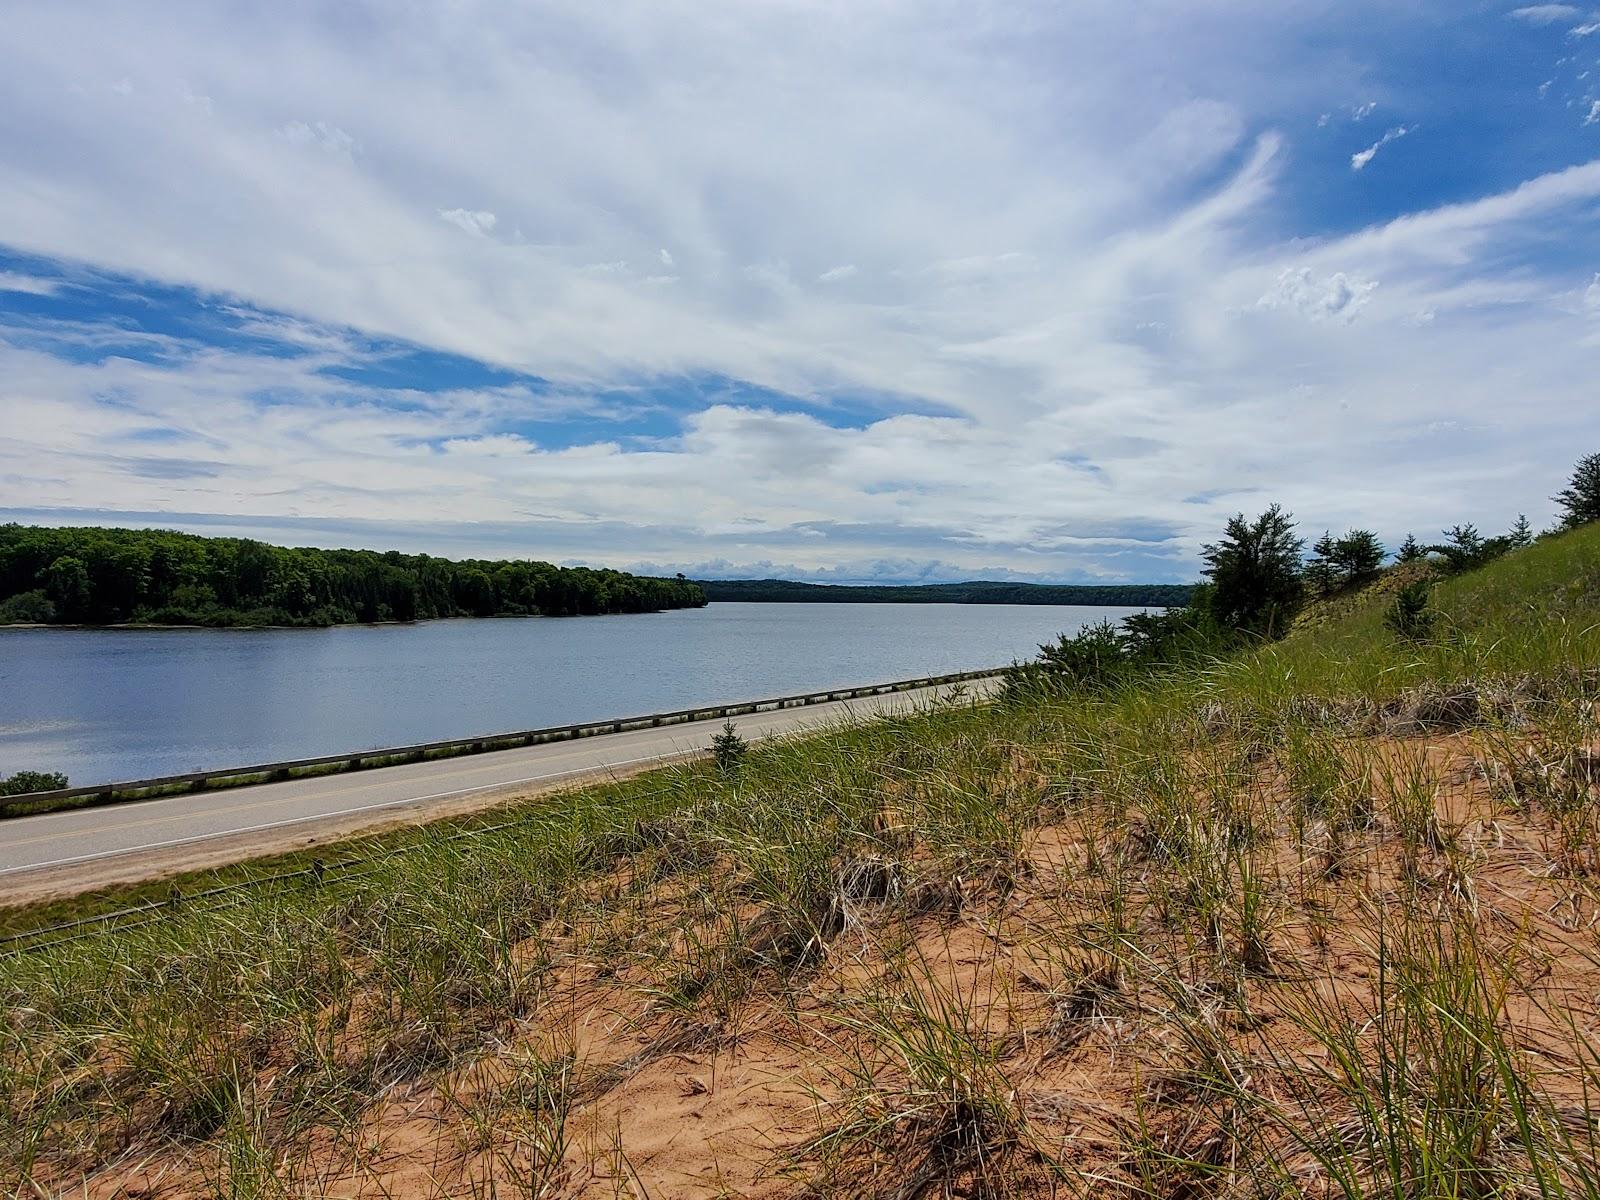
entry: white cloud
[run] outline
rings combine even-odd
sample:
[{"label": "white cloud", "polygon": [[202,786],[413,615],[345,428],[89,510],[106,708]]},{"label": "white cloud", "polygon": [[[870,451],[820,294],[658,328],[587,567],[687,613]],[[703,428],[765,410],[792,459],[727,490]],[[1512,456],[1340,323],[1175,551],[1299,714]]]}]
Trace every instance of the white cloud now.
[{"label": "white cloud", "polygon": [[1596,273],[1592,278],[1583,295],[1583,304],[1587,313],[1594,317],[1600,317],[1600,273]]},{"label": "white cloud", "polygon": [[666,248],[661,248],[658,253],[660,262],[664,267],[671,268],[675,265],[674,258]]},{"label": "white cloud", "polygon": [[0,271],[0,292],[8,292],[41,296],[51,296],[59,292],[63,285],[59,280],[38,277],[12,271]]},{"label": "white cloud", "polygon": [[[1277,498],[1320,524],[1501,522],[1522,507],[1536,515],[1578,444],[1593,444],[1591,326],[1573,310],[1595,260],[1600,164],[1587,164],[1460,204],[1425,209],[1403,191],[1384,199],[1402,217],[1344,234],[1351,218],[1306,211],[1310,154],[1291,141],[1330,98],[1380,94],[1386,113],[1418,111],[1318,37],[1330,21],[1367,46],[1387,7],[1149,1],[1133,22],[1116,5],[986,7],[982,37],[959,6],[542,1],[385,6],[382,37],[294,6],[279,12],[175,0],[156,14],[91,0],[36,7],[8,37],[0,110],[29,115],[0,129],[0,232],[15,250],[187,286],[266,310],[250,327],[305,351],[298,359],[160,345],[155,365],[117,356],[111,330],[74,332],[98,351],[79,363],[39,351],[36,330],[0,330],[6,436],[0,439],[0,505],[216,514],[220,520],[338,522],[350,540],[401,545],[426,537],[459,549],[494,528],[521,552],[613,562],[774,562],[816,572],[869,562],[949,563],[952,570],[1187,576],[1221,516]],[[539,375],[557,390],[469,389],[433,394],[356,385],[339,377],[375,335]],[[176,78],[212,100],[209,113],[183,99]],[[1536,393],[1548,401],[1513,413],[1506,399]],[[1443,451],[1423,431],[1456,420]],[[1558,238],[1566,258],[1530,252]],[[92,82],[127,78],[127,96]]]},{"label": "white cloud", "polygon": [[1591,106],[1583,122],[1584,126],[1600,123],[1600,98],[1591,102]]},{"label": "white cloud", "polygon": [[1572,19],[1581,15],[1581,10],[1569,4],[1551,3],[1525,6],[1513,10],[1507,15],[1534,25],[1547,25]]},{"label": "white cloud", "polygon": [[1350,323],[1367,303],[1378,286],[1376,281],[1350,278],[1340,271],[1326,277],[1316,278],[1309,267],[1287,268],[1280,273],[1273,288],[1258,301],[1259,308],[1290,309],[1312,320],[1328,320]]},{"label": "white cloud", "polygon": [[1363,120],[1377,109],[1377,101],[1369,101],[1352,109],[1351,114],[1352,120],[1359,122]]},{"label": "white cloud", "polygon": [[1391,129],[1369,147],[1352,155],[1350,161],[1352,170],[1359,171],[1364,169],[1384,146],[1413,132],[1411,127],[1400,126]]},{"label": "white cloud", "polygon": [[448,210],[439,210],[438,217],[470,234],[478,236],[486,236],[493,231],[497,223],[496,213],[486,211],[479,211],[457,208]]},{"label": "white cloud", "polygon": [[1600,31],[1600,21],[1592,21],[1574,27],[1568,31],[1568,37],[1573,38],[1583,38]]}]

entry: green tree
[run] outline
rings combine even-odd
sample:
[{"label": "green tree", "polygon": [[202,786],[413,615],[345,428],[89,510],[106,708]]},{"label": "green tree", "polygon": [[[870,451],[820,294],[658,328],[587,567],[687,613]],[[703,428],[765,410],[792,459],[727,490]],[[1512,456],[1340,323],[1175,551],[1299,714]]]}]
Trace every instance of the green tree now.
[{"label": "green tree", "polygon": [[1304,572],[1305,586],[1317,596],[1326,597],[1334,591],[1339,581],[1338,569],[1335,564],[1336,543],[1330,532],[1326,532],[1313,544],[1311,557],[1307,562]]},{"label": "green tree", "polygon": [[1430,606],[1428,582],[1418,580],[1407,585],[1399,591],[1384,617],[1386,626],[1399,637],[1411,641],[1423,641],[1431,634],[1437,614]]},{"label": "green tree", "polygon": [[1429,551],[1442,557],[1449,572],[1458,573],[1479,568],[1506,552],[1509,546],[1505,538],[1484,538],[1472,523],[1455,526],[1445,532],[1445,542],[1428,547]]},{"label": "green tree", "polygon": [[67,621],[80,621],[87,618],[91,599],[91,587],[87,569],[81,559],[70,555],[64,555],[55,559],[47,569],[44,576],[45,590],[48,597],[54,604],[61,618]]},{"label": "green tree", "polygon": [[1534,540],[1534,534],[1530,523],[1525,514],[1519,514],[1518,518],[1505,538],[1511,549],[1520,549],[1531,545]]},{"label": "green tree", "polygon": [[41,772],[24,770],[5,778],[0,778],[0,796],[16,796],[30,793],[63,789],[68,786],[68,777],[64,774],[56,772]]},{"label": "green tree", "polygon": [[1358,529],[1350,531],[1334,545],[1333,560],[1346,583],[1357,584],[1367,581],[1377,574],[1386,555],[1383,545],[1372,531]]},{"label": "green tree", "polygon": [[1415,539],[1414,535],[1408,533],[1396,554],[1397,561],[1401,563],[1407,563],[1419,560],[1425,557],[1427,553],[1427,549]]},{"label": "green tree", "polygon": [[1600,519],[1600,452],[1586,456],[1578,461],[1568,486],[1553,498],[1565,511],[1561,521],[1564,528],[1573,528]]},{"label": "green tree", "polygon": [[1303,539],[1295,536],[1293,518],[1274,503],[1252,523],[1240,513],[1229,520],[1220,541],[1203,546],[1205,573],[1214,584],[1210,599],[1213,616],[1226,627],[1270,637],[1283,633],[1303,598],[1304,584],[1299,570]]},{"label": "green tree", "polygon": [[712,739],[712,751],[715,764],[722,773],[729,775],[737,773],[749,749],[748,743],[737,733],[735,724],[730,720],[725,722],[721,732]]}]

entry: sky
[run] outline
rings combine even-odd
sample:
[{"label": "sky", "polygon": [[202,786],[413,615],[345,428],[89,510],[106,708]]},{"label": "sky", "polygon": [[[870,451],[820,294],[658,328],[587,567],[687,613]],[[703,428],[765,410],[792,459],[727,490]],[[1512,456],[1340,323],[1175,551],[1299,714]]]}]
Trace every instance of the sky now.
[{"label": "sky", "polygon": [[1467,521],[1496,533],[1522,513],[1543,527],[1574,460],[1600,446],[1600,9],[1466,0],[1153,0],[990,3],[986,0],[383,0],[129,3],[10,0],[0,30],[0,521],[169,527],[288,543],[543,559],[715,577],[910,582],[979,578],[1069,582],[1188,581],[1226,518],[1281,502],[1310,536],[1362,525],[1393,544]]}]

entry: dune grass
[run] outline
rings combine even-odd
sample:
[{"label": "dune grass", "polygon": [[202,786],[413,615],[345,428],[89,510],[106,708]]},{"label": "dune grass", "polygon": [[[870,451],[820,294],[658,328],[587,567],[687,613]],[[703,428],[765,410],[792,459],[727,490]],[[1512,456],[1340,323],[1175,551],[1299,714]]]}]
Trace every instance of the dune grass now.
[{"label": "dune grass", "polygon": [[[1251,654],[1101,694],[988,707],[958,703],[753,748],[733,771],[698,764],[339,848],[359,868],[320,880],[293,879],[162,912],[162,919],[0,959],[0,1187],[20,1195],[109,1194],[132,1179],[145,1195],[654,1195],[1597,1196],[1595,996],[1600,995],[1600,729],[1600,529],[1581,529],[1434,588],[1439,620],[1426,643],[1398,638],[1384,626],[1381,597]],[[699,1106],[666,1136],[651,1131],[676,1106]]]}]

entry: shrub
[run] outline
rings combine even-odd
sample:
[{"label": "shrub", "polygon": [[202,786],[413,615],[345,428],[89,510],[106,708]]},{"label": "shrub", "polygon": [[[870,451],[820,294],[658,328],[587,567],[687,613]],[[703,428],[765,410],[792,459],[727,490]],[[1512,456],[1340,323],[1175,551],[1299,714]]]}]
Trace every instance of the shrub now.
[{"label": "shrub", "polygon": [[68,787],[68,778],[64,773],[52,772],[20,771],[6,778],[0,778],[0,796],[15,796],[36,792],[57,790]]},{"label": "shrub", "polygon": [[1118,680],[1125,674],[1127,665],[1123,639],[1116,625],[1108,619],[1082,628],[1071,637],[1063,633],[1056,642],[1042,645],[1038,663],[1042,670],[1056,681],[1072,688],[1105,688]]},{"label": "shrub", "polygon": [[0,603],[0,624],[44,624],[52,622],[56,615],[56,607],[43,590],[35,590],[16,594]]}]

